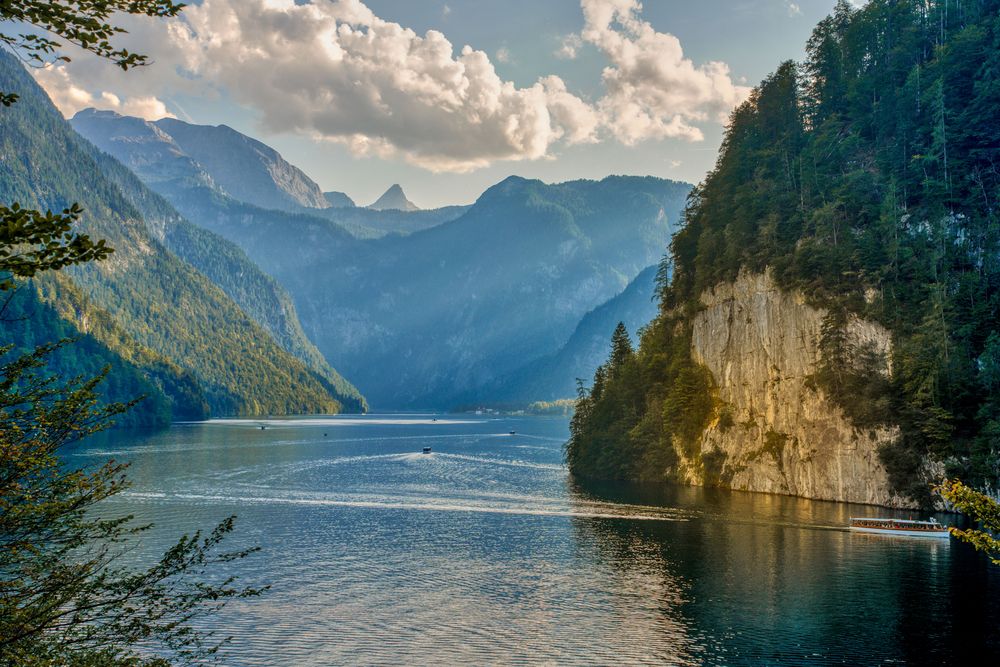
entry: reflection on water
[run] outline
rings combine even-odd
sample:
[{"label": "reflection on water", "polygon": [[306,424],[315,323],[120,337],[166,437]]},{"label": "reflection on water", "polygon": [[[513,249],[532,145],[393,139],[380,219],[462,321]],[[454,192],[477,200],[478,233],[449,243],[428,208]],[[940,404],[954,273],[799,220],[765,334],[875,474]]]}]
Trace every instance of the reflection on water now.
[{"label": "reflection on water", "polygon": [[236,566],[249,583],[273,585],[265,599],[234,604],[210,623],[233,638],[226,664],[614,664],[962,664],[978,652],[1000,656],[1000,573],[967,548],[940,540],[903,539],[847,533],[847,517],[878,514],[887,510],[762,495],[696,489],[572,484],[561,461],[568,424],[562,418],[454,419],[426,416],[223,422],[181,425],[150,436],[107,435],[77,453],[77,462],[94,463],[110,456],[132,460],[133,490],[106,506],[158,524],[135,558],[149,559],[182,532],[207,527],[231,513],[240,516],[234,547],[259,543],[265,551]]}]

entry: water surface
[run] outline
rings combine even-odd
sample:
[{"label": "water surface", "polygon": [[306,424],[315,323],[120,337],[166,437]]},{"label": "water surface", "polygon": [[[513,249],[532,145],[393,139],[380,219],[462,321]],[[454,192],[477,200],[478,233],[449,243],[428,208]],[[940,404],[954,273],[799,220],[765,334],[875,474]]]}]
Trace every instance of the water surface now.
[{"label": "water surface", "polygon": [[110,456],[132,462],[133,489],[106,506],[157,523],[135,558],[147,558],[169,545],[180,533],[209,528],[231,513],[239,516],[232,548],[259,544],[264,550],[234,567],[247,583],[272,585],[264,598],[232,604],[210,624],[234,637],[223,662],[234,665],[447,664],[703,664],[716,665],[965,664],[1000,659],[1000,570],[964,546],[939,540],[869,536],[843,530],[849,516],[886,514],[887,510],[766,495],[683,488],[616,485],[581,488],[571,481],[561,459],[568,428],[566,419],[391,415],[321,419],[220,421],[178,425],[154,435],[107,434],[79,450],[73,462],[100,462]]}]

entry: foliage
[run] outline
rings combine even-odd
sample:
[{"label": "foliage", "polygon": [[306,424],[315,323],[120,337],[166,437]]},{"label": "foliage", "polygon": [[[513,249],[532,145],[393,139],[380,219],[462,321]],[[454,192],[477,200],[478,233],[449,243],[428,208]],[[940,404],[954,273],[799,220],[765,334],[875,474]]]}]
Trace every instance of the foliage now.
[{"label": "foliage", "polygon": [[585,477],[639,479],[661,479],[671,475],[678,458],[678,448],[689,456],[696,456],[697,438],[716,412],[712,378],[707,369],[692,361],[686,350],[690,345],[690,331],[682,323],[659,319],[643,332],[639,354],[632,351],[623,327],[616,329],[610,359],[596,371],[592,387],[588,390],[581,384],[575,415],[571,423],[571,438],[567,446],[567,459],[574,473]]},{"label": "foliage", "polygon": [[575,408],[576,399],[558,399],[553,401],[537,401],[533,402],[527,407],[526,412],[530,414],[539,415],[554,415],[567,416],[572,414]]},{"label": "foliage", "polygon": [[[202,418],[206,415],[197,398],[193,398],[194,406],[177,403],[169,397],[185,395],[179,388],[166,393],[161,387],[173,383],[183,386],[184,379],[179,370],[150,359],[141,366],[121,357],[90,334],[82,334],[52,307],[41,301],[35,289],[30,284],[21,284],[16,291],[11,291],[0,319],[0,339],[13,342],[12,354],[24,354],[53,341],[73,338],[75,343],[54,348],[46,357],[48,372],[64,377],[93,377],[108,369],[107,378],[96,389],[103,400],[110,403],[127,402],[139,396],[146,397],[136,408],[116,417],[117,425],[123,427],[158,427],[167,425],[172,418]],[[197,385],[191,381],[189,391],[197,392]]]},{"label": "foliage", "polygon": [[[651,357],[694,312],[702,292],[745,271],[772,270],[780,287],[802,290],[813,303],[831,312],[821,340],[825,358],[812,381],[841,405],[859,427],[898,424],[902,435],[881,453],[895,489],[929,501],[923,473],[927,459],[939,461],[973,485],[988,485],[1000,476],[997,386],[985,377],[999,348],[994,345],[1000,313],[1000,150],[995,129],[1000,125],[1000,2],[993,0],[956,4],[944,1],[873,0],[859,9],[842,0],[809,39],[805,63],[784,63],[733,112],[716,167],[689,198],[684,227],[670,243],[673,279],[662,281],[659,337],[644,340],[637,357]],[[852,315],[875,320],[892,331],[893,358],[881,359],[874,349],[849,349],[844,326]],[[640,380],[640,391],[656,409],[664,381],[674,381],[662,368]],[[619,430],[639,429],[657,410],[641,410]],[[579,421],[576,448],[601,428]],[[675,354],[691,356],[683,346]]]},{"label": "foliage", "polygon": [[980,529],[960,529],[953,527],[949,529],[953,536],[974,546],[977,550],[985,552],[995,564],[1000,565],[1000,540],[996,536],[1000,531],[1000,503],[986,494],[974,490],[957,480],[947,480],[933,489],[958,510],[971,517],[978,522]]},{"label": "foliage", "polygon": [[[111,40],[127,31],[108,22],[112,15],[121,13],[157,17],[174,17],[181,11],[184,5],[167,0],[19,0],[0,3],[0,20],[29,25],[65,40],[92,54],[110,61],[122,70],[147,64],[147,57],[115,46]],[[30,64],[43,65],[49,60],[70,61],[70,57],[56,53],[62,44],[36,32],[31,31],[13,35],[0,32],[0,43],[13,50]]]},{"label": "foliage", "polygon": [[0,574],[0,665],[102,664],[158,664],[137,652],[137,645],[185,662],[212,655],[220,644],[209,635],[193,631],[188,622],[232,599],[257,595],[261,590],[237,587],[229,576],[214,582],[208,577],[211,568],[243,558],[254,551],[221,552],[218,545],[233,528],[233,518],[224,521],[208,535],[184,536],[150,569],[134,573],[116,564],[128,548],[149,526],[132,526],[131,517],[108,518],[92,511],[97,503],[128,488],[123,465],[110,461],[93,470],[67,468],[59,455],[66,447],[108,426],[135,403],[117,403],[101,406],[97,389],[108,371],[89,379],[62,380],[45,370],[51,356],[67,346],[63,343],[44,345],[22,355],[11,355],[11,347],[0,348]]}]

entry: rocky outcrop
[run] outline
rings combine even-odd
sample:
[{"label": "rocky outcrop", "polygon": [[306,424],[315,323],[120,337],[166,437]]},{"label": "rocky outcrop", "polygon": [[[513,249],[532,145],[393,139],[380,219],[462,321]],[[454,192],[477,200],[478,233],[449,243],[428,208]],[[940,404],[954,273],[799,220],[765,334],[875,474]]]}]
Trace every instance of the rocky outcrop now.
[{"label": "rocky outcrop", "polygon": [[[887,475],[878,457],[878,448],[898,435],[894,429],[860,430],[852,426],[840,408],[807,381],[819,362],[818,339],[826,311],[809,306],[801,293],[780,291],[769,274],[743,274],[733,283],[720,284],[700,297],[705,308],[693,320],[692,357],[710,370],[717,386],[718,410],[714,420],[702,435],[700,453],[693,458],[683,455],[678,474],[692,484],[717,483],[736,489],[794,495],[808,498],[896,506],[908,504],[889,490]],[[871,344],[888,359],[892,344],[889,332],[877,324],[855,319],[848,324],[848,333],[854,344]]]}]

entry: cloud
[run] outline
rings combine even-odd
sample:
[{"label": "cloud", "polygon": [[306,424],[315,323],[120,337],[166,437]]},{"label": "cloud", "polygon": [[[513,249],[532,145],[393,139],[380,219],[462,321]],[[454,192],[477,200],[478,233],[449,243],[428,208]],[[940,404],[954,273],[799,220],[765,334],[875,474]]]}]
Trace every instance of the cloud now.
[{"label": "cloud", "polygon": [[501,63],[510,63],[512,57],[509,49],[505,46],[499,48],[496,52],[495,56],[497,61]]},{"label": "cloud", "polygon": [[[746,95],[746,88],[734,85],[724,62],[696,65],[684,55],[677,37],[656,31],[640,17],[638,0],[582,0],[585,31],[564,38],[561,57],[574,57],[585,42],[595,45],[610,62],[603,72],[604,93],[594,102],[574,94],[557,75],[544,76],[523,88],[499,77],[487,53],[467,46],[458,49],[438,30],[421,33],[378,17],[360,0],[208,0],[187,7],[178,21],[125,17],[126,47],[151,55],[154,65],[122,73],[98,59],[82,56],[35,73],[65,114],[88,105],[151,118],[168,114],[165,101],[176,95],[221,96],[252,109],[267,132],[289,132],[343,144],[356,154],[400,159],[433,171],[468,171],[502,160],[532,160],[550,157],[559,146],[594,142],[612,137],[629,146],[650,139],[677,138],[696,141],[704,137],[696,124],[722,119]],[[507,63],[510,53],[502,47],[494,60]]]},{"label": "cloud", "polygon": [[798,16],[802,14],[801,8],[799,4],[792,2],[788,0],[785,0],[784,4],[789,16],[792,17]]},{"label": "cloud", "polygon": [[600,49],[611,63],[602,73],[606,92],[598,104],[607,126],[619,141],[627,145],[650,139],[677,138],[693,141],[703,140],[703,133],[694,123],[710,120],[723,123],[729,112],[749,94],[749,88],[733,84],[728,64],[712,61],[699,66],[684,56],[680,41],[672,34],[658,32],[638,15],[642,7],[637,0],[581,0],[585,22],[582,39]]},{"label": "cloud", "polygon": [[124,100],[114,93],[104,90],[94,94],[75,84],[69,77],[66,68],[49,66],[34,72],[36,80],[46,89],[55,105],[65,114],[69,116],[82,109],[90,107],[113,110],[124,115],[140,117],[149,120],[156,120],[166,117],[175,117],[168,111],[164,102],[151,95],[133,95]]},{"label": "cloud", "polygon": [[571,60],[576,58],[579,50],[583,45],[583,41],[579,34],[572,33],[564,37],[559,48],[553,53],[557,58]]}]

